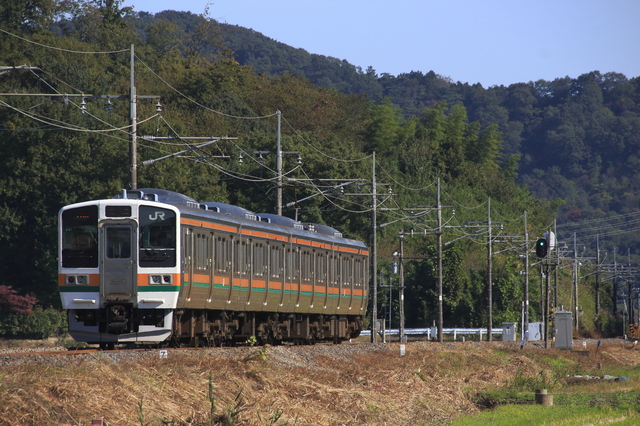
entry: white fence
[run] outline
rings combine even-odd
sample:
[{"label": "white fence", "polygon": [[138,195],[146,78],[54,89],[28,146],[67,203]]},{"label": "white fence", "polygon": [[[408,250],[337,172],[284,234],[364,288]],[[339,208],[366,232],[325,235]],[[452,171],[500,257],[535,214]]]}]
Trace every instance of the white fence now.
[{"label": "white fence", "polygon": [[[480,340],[487,335],[487,328],[443,328],[443,335],[453,335],[453,339],[457,340],[458,335],[478,335]],[[424,336],[429,340],[433,338],[437,338],[437,327],[429,327],[427,328],[419,328],[405,329],[405,335]],[[387,336],[399,336],[399,329],[386,329],[384,333]],[[492,328],[492,335],[502,335],[503,331],[502,328]],[[363,336],[371,336],[371,330],[363,330],[360,335]],[[384,330],[378,330],[378,334],[382,336]]]}]

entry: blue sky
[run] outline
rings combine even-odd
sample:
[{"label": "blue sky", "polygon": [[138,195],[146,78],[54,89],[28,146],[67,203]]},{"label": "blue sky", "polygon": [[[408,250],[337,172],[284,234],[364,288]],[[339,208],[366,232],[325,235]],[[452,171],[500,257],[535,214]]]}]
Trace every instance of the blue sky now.
[{"label": "blue sky", "polygon": [[124,0],[122,6],[133,6],[135,10],[155,13],[165,10],[176,10],[202,14],[209,6],[209,17],[230,24],[250,28],[282,43],[314,53],[346,60],[365,69],[371,65],[378,74],[387,73],[394,75],[413,71],[434,72],[458,82],[480,83],[485,87],[569,76],[573,78],[590,71],[619,72],[630,78],[640,76],[640,0],[347,0],[215,0]]}]

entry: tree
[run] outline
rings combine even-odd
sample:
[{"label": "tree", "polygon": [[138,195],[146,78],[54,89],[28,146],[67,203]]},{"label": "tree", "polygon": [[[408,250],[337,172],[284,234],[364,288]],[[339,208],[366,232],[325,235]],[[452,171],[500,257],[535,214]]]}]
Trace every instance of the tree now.
[{"label": "tree", "polygon": [[367,152],[376,152],[383,155],[389,151],[397,144],[400,127],[401,114],[399,108],[392,104],[390,98],[384,98],[382,101],[372,106],[371,111],[371,119],[366,129],[365,138],[367,145]]},{"label": "tree", "polygon": [[44,29],[54,22],[57,15],[64,12],[66,8],[64,0],[22,0],[20,1],[3,1],[0,5],[0,26],[8,30],[14,30],[29,33]]}]

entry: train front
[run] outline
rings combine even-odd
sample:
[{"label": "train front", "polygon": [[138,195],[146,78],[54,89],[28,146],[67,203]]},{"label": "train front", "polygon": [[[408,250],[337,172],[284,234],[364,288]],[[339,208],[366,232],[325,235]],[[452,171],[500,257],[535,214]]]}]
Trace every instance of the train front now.
[{"label": "train front", "polygon": [[78,342],[98,343],[103,347],[112,347],[118,343],[141,342],[162,342],[171,335],[173,315],[180,287],[179,272],[180,265],[177,259],[179,211],[174,207],[166,204],[130,199],[99,200],[71,205],[61,209],[59,216],[59,246],[58,281],[63,307],[68,313],[70,335]]}]

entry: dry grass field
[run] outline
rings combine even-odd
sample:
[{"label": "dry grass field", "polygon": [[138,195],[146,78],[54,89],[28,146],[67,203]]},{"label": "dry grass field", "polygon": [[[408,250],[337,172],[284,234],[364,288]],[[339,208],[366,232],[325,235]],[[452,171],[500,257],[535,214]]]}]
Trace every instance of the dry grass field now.
[{"label": "dry grass field", "polygon": [[[640,362],[640,347],[620,341],[588,346],[586,351],[547,350],[532,346],[521,349],[516,345],[499,342],[436,343],[409,342],[402,357],[399,344],[359,344],[230,348],[226,349],[168,350],[164,358],[158,350],[101,352],[92,354],[5,356],[0,352],[0,425],[91,425],[92,419],[103,419],[105,425],[312,425],[418,425],[445,424],[454,419],[479,412],[477,393],[507,388],[517,380],[544,380],[553,393],[588,392],[628,392],[640,394],[636,367]],[[630,376],[630,381],[568,385],[566,378],[581,374],[604,375],[622,372]]]}]

